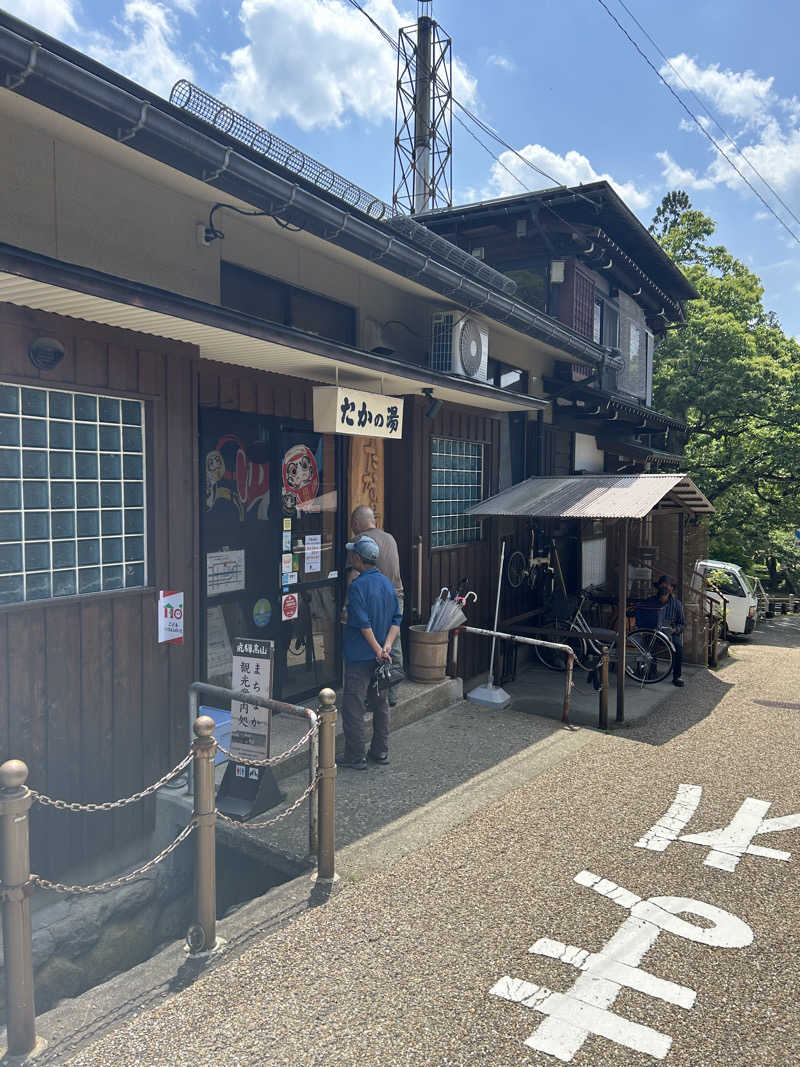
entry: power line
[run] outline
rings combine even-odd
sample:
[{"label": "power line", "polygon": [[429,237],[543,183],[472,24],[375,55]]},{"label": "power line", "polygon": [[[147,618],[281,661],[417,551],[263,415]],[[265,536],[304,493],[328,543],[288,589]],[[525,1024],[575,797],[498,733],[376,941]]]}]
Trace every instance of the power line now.
[{"label": "power line", "polygon": [[[522,163],[541,176],[545,178],[555,187],[562,189],[569,188],[523,155],[511,145],[495,130],[485,122],[479,118],[455,97],[451,94],[452,103],[485,134],[496,141],[515,156]],[[366,18],[398,55],[398,45],[392,36],[371,16],[357,0],[348,0],[349,4]],[[525,191],[530,191],[526,185],[461,121],[460,124],[491,156],[500,166],[515,178]],[[586,200],[594,209],[597,205],[587,197],[573,190],[576,196]]]},{"label": "power line", "polygon": [[492,149],[485,144],[467,125],[458,115],[454,115],[455,119],[459,124],[479,146],[485,150],[493,160],[509,174],[522,188],[526,193],[531,191],[513,170],[504,164],[500,158],[496,156]]},{"label": "power line", "polygon": [[718,142],[703,125],[694,113],[666,80],[654,64],[603,0],[598,0],[598,2],[639,54],[660,80],[683,109],[702,132],[769,212],[799,245],[800,238],[777,213],[772,206],[740,170]]},{"label": "power line", "polygon": [[731,134],[724,128],[717,117],[688,84],[683,77],[646,29],[636,17],[623,0],[616,0],[651,44],[686,90],[711,119],[765,186],[799,226],[800,219],[745,154]]}]

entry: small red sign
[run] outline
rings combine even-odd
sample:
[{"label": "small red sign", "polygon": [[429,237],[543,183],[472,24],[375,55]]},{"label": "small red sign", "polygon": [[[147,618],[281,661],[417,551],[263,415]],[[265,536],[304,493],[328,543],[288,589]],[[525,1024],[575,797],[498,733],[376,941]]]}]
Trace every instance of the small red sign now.
[{"label": "small red sign", "polygon": [[282,614],[282,621],[290,621],[298,617],[298,599],[296,595],[291,593],[283,595],[281,604]]}]

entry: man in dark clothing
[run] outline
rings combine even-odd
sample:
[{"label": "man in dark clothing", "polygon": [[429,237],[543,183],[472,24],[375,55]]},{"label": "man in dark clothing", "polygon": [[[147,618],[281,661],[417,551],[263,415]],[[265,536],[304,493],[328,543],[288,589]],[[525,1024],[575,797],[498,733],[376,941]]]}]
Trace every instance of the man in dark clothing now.
[{"label": "man in dark clothing", "polygon": [[[363,535],[345,546],[351,554],[352,566],[359,573],[349,587],[346,625],[343,638],[344,682],[342,717],[345,745],[344,755],[336,760],[340,766],[358,770],[366,769],[366,755],[376,763],[388,764],[388,742],[389,710],[386,692],[376,690],[373,681],[376,666],[384,660],[391,660],[392,645],[398,633],[402,617],[393,584],[376,568],[380,548],[373,538]],[[372,738],[368,754],[366,748],[365,713],[371,709],[373,718]]]},{"label": "man in dark clothing", "polygon": [[658,603],[664,610],[663,619],[663,628],[669,633],[675,649],[673,656],[673,684],[680,687],[685,684],[681,677],[683,652],[682,645],[682,636],[685,625],[685,616],[682,603],[674,595],[675,582],[667,575],[661,575],[656,584],[656,595]]}]

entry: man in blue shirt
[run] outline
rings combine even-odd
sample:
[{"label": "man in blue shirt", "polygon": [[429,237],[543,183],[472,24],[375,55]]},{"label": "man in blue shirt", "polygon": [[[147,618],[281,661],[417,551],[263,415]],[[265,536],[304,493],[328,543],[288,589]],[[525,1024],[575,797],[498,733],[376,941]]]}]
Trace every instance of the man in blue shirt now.
[{"label": "man in blue shirt", "polygon": [[[348,590],[347,619],[343,637],[344,687],[342,706],[342,717],[345,746],[344,755],[336,760],[340,766],[358,770],[367,769],[366,756],[380,764],[388,763],[389,708],[386,691],[377,691],[373,683],[375,668],[384,660],[391,660],[392,645],[398,633],[402,617],[396,592],[391,582],[378,570],[379,546],[371,537],[363,535],[346,545],[357,573]],[[372,710],[372,738],[368,753],[366,749],[365,712]]]},{"label": "man in blue shirt", "polygon": [[669,575],[662,575],[656,583],[656,593],[657,603],[664,608],[663,621],[663,628],[669,633],[675,649],[673,656],[673,685],[680,687],[684,686],[684,682],[681,677],[683,653],[682,644],[682,636],[685,625],[685,616],[682,602],[674,595],[675,583]]}]

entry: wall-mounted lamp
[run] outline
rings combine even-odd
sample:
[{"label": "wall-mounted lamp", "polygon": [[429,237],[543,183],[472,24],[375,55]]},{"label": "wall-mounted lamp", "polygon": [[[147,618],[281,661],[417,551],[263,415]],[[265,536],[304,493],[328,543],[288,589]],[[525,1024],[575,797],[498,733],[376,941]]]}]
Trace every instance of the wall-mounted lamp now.
[{"label": "wall-mounted lamp", "polygon": [[517,238],[525,238],[528,234],[528,221],[526,218],[516,219],[516,225],[515,230]]},{"label": "wall-mounted lamp", "polygon": [[550,266],[550,278],[551,284],[563,284],[565,279],[565,260],[552,260]]},{"label": "wall-mounted lamp", "polygon": [[34,366],[41,370],[51,370],[63,360],[65,353],[64,345],[57,339],[46,337],[40,337],[31,342],[28,353],[30,361]]},{"label": "wall-mounted lamp", "polygon": [[425,417],[432,420],[439,412],[443,404],[442,398],[433,398],[433,387],[428,387],[421,390],[422,394],[428,399],[429,405],[425,413]]},{"label": "wall-mounted lamp", "polygon": [[485,256],[485,250],[484,246],[480,245],[474,245],[471,249],[471,254],[476,258],[480,260],[484,260]]}]

